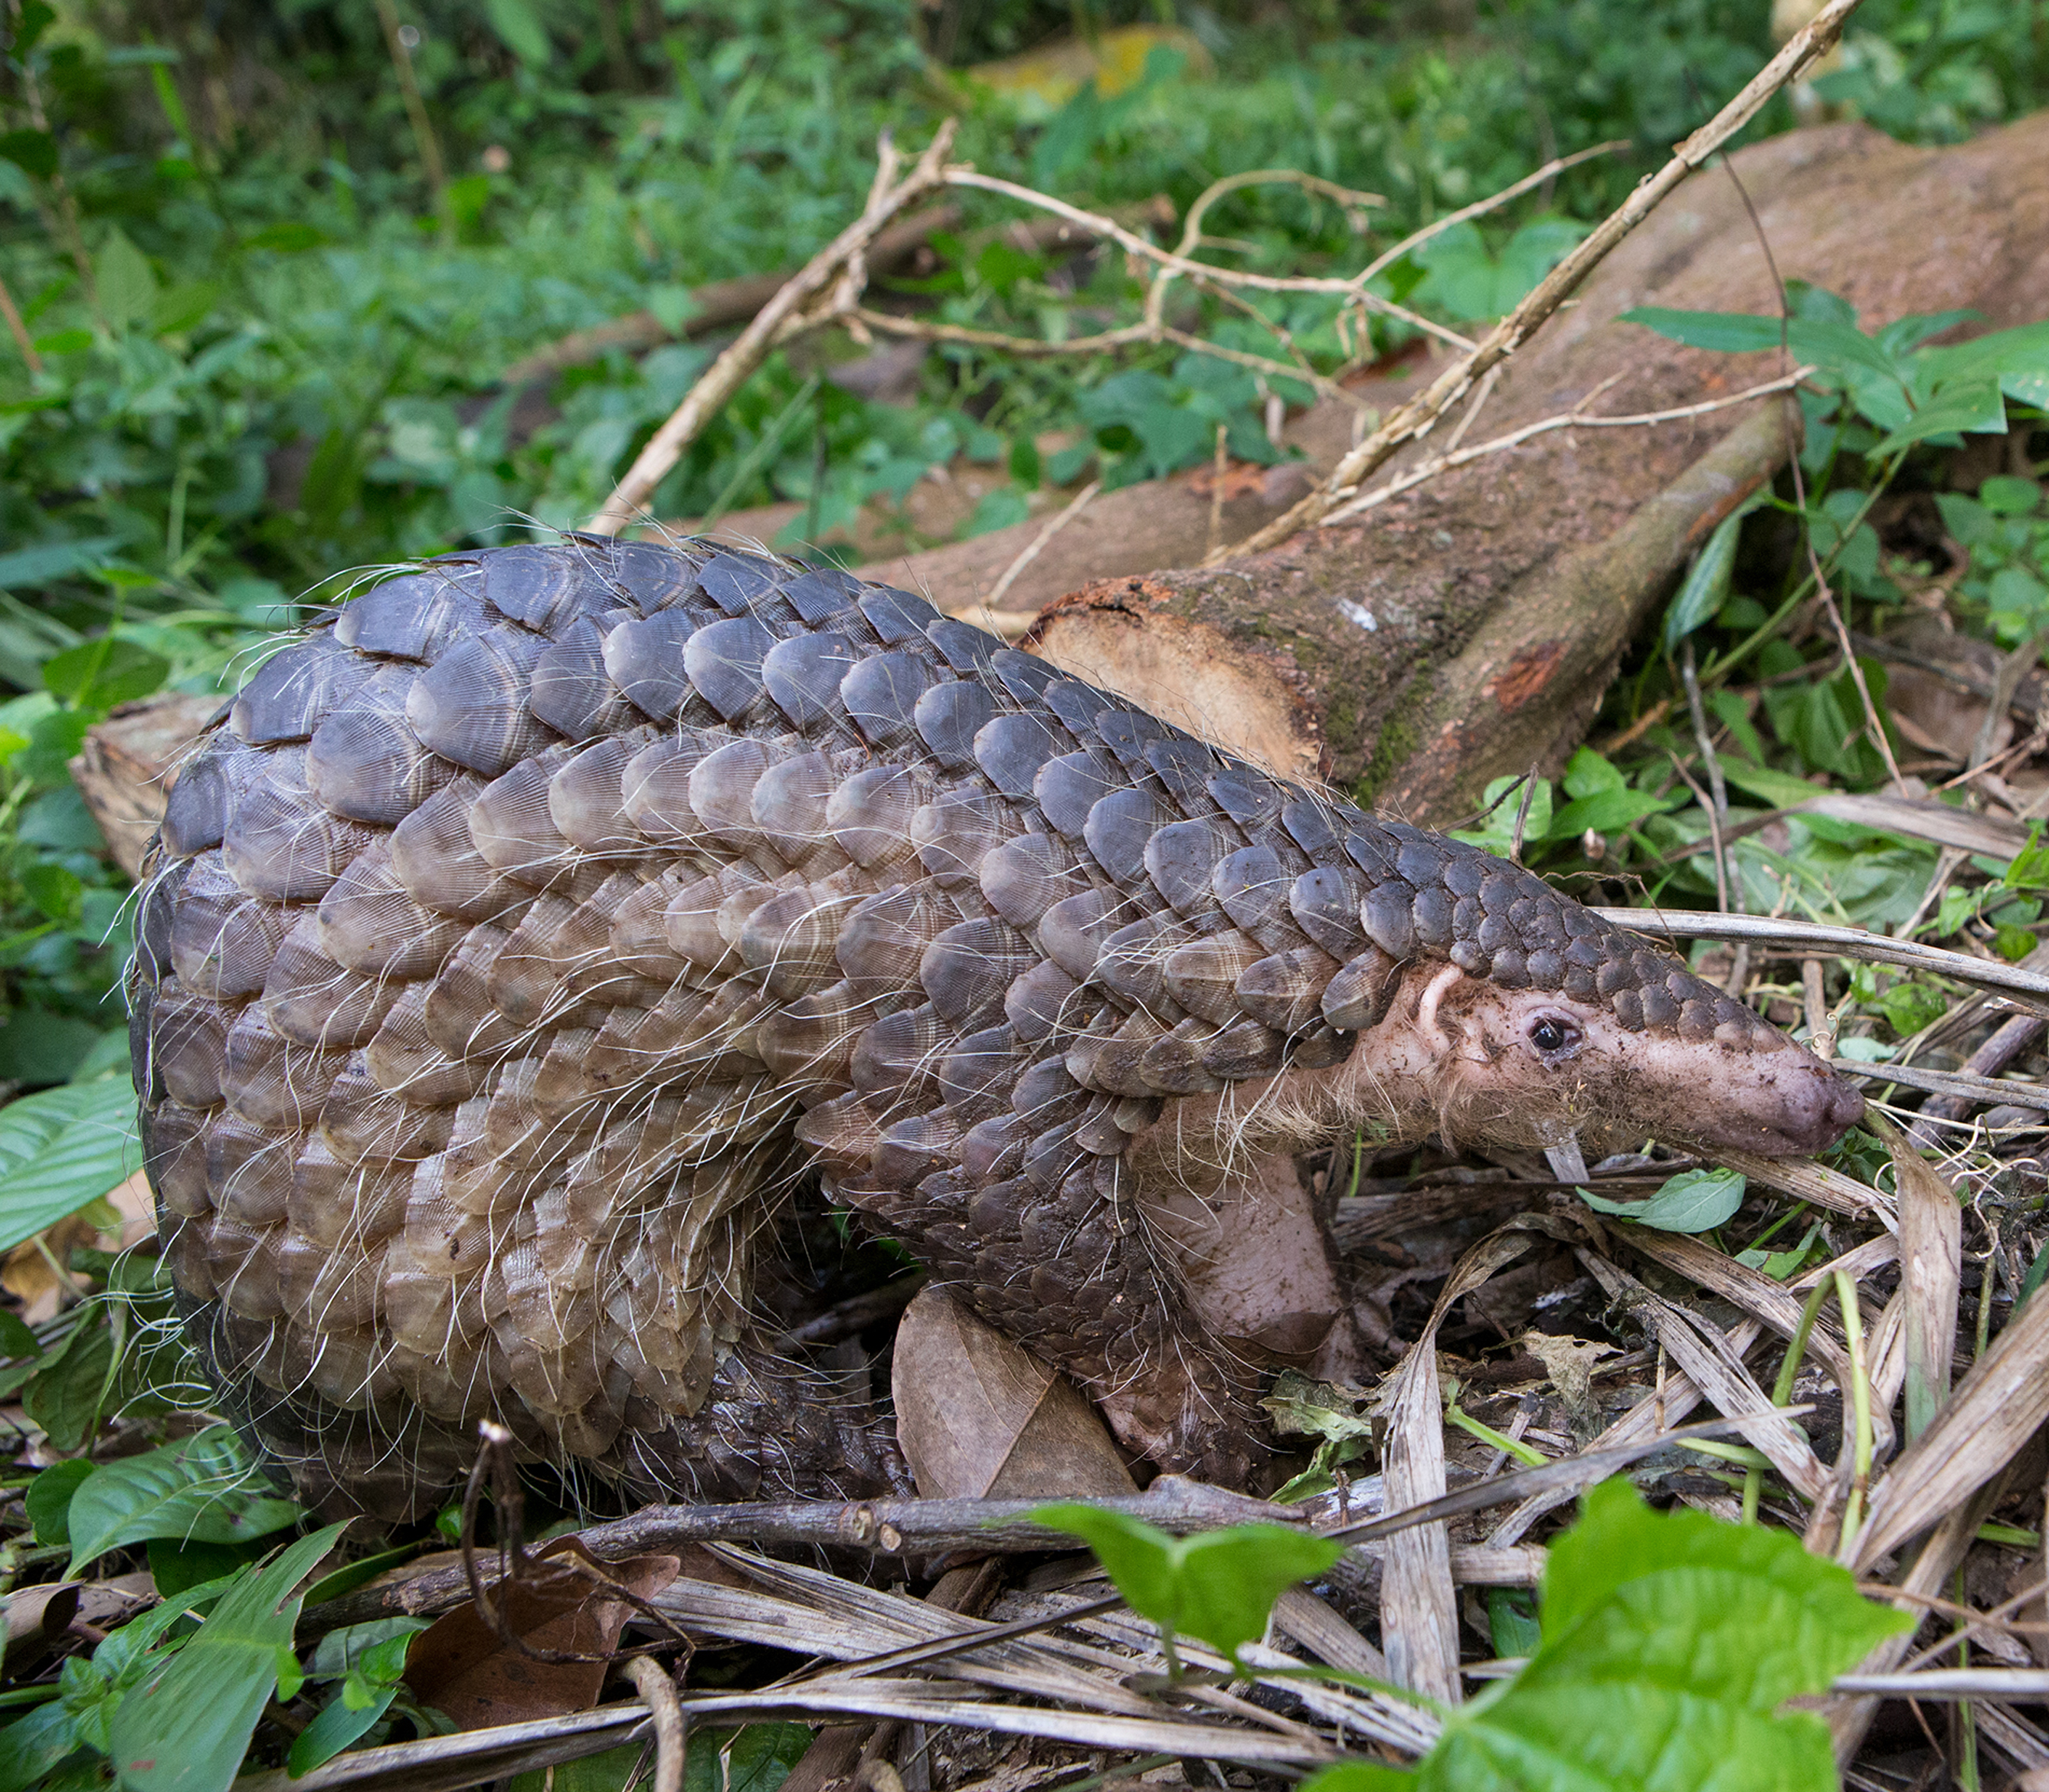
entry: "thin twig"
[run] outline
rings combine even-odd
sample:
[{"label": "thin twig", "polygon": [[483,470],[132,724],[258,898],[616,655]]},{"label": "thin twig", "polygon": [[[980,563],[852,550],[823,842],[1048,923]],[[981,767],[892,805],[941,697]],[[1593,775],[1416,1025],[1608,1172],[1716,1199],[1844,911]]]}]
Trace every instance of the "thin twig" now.
[{"label": "thin twig", "polygon": [[[941,184],[956,122],[948,119],[904,180],[873,194],[861,217],[848,226],[781,289],[698,380],[671,417],[656,430],[587,528],[593,535],[615,536],[636,516],[697,435],[787,333],[854,311],[854,291],[841,278],[856,267],[869,241],[898,212]],[[801,316],[807,303],[834,287],[822,319]],[[889,166],[893,152],[885,145],[879,160]]]},{"label": "thin twig", "polygon": [[[1732,845],[1724,837],[1728,819],[1728,789],[1706,721],[1705,706],[1697,676],[1693,644],[1690,637],[1684,644],[1681,671],[1696,739],[1707,769],[1712,797],[1709,816],[1720,906],[1725,911],[1747,914],[1747,899]],[[1750,951],[1748,944],[1739,942],[1724,989],[1730,996],[1740,999],[1748,980]]]},{"label": "thin twig", "polygon": [[2028,968],[1857,929],[1782,917],[1715,914],[1657,908],[1617,909],[1596,907],[1590,911],[1609,925],[1667,937],[1752,941],[1806,957],[1818,949],[1830,956],[1907,966],[2023,997],[2030,1005],[2049,1005],[2049,976]]},{"label": "thin twig", "polygon": [[1450,228],[1492,211],[1580,163],[1634,146],[1628,139],[1615,139],[1547,162],[1543,166],[1499,192],[1442,216],[1391,246],[1353,278],[1361,286],[1400,259]]},{"label": "thin twig", "polygon": [[1221,539],[1225,486],[1229,463],[1227,445],[1228,431],[1227,424],[1220,423],[1216,426],[1212,470],[1212,479],[1205,552],[1215,548]]},{"label": "thin twig", "polygon": [[1100,478],[1092,481],[1064,507],[1016,557],[997,580],[984,601],[984,607],[994,611],[1018,577],[1035,561],[1043,550],[1100,492],[1102,482]]},{"label": "thin twig", "polygon": [[1328,515],[1346,489],[1356,488],[1406,443],[1420,437],[1488,370],[1516,353],[1578,288],[1592,272],[1662,200],[1756,115],[1772,96],[1830,48],[1861,0],[1830,0],[1709,123],[1682,142],[1665,166],[1644,181],[1469,352],[1443,372],[1425,392],[1395,409],[1367,439],[1343,458],[1320,487],[1272,523],[1219,555],[1261,552]]},{"label": "thin twig", "polygon": [[409,47],[406,42],[393,0],[375,0],[375,7],[401,91],[403,102],[430,191],[434,212],[441,220],[445,239],[451,222],[445,199],[445,170],[440,146],[419,88]]},{"label": "thin twig", "polygon": [[686,1757],[686,1736],[684,1714],[674,1681],[668,1672],[647,1656],[632,1658],[625,1665],[624,1673],[649,1708],[657,1751],[653,1792],[682,1792]]},{"label": "thin twig", "polygon": [[1344,298],[1410,325],[1452,345],[1470,352],[1475,347],[1468,337],[1363,289],[1356,278],[1271,275],[1216,267],[1160,247],[1109,219],[1017,183],[982,174],[968,167],[948,169],[945,184],[998,193],[1052,212],[1113,241],[1136,259],[1202,285],[1231,286],[1257,290],[1319,294]]},{"label": "thin twig", "polygon": [[44,364],[4,279],[0,279],[0,310],[32,375],[39,376],[44,371]]},{"label": "thin twig", "polygon": [[1614,416],[1591,415],[1578,411],[1553,415],[1471,448],[1447,451],[1420,463],[1395,480],[1362,494],[1351,487],[1339,495],[1343,503],[1319,520],[1323,527],[1339,524],[1451,469],[1513,448],[1535,437],[1562,429],[1640,427],[1681,421],[1734,407],[1796,387],[1815,371],[1805,366],[1794,372],[1724,397],[1653,412]]}]

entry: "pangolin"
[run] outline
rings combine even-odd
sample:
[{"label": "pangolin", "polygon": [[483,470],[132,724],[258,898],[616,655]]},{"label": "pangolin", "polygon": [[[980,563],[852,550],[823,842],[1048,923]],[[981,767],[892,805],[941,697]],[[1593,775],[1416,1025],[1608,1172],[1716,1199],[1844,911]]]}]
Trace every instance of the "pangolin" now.
[{"label": "pangolin", "polygon": [[990,1323],[1075,1378],[1132,1451],[1161,1467],[1242,1483],[1260,1454],[1262,1363],[1342,1362],[1349,1326],[1313,1210],[1263,1165],[1320,1136],[1635,1145],[1647,1137],[1802,1155],[1832,1143],[1862,1112],[1855,1092],[1749,1009],[1511,863],[1271,776],[901,591],[766,553],[570,537],[435,559],[368,587],[263,663],[176,780],[141,903],[130,987],[134,1073],[164,1254],[219,1397],[313,1499],[405,1517],[441,1498],[492,1417],[533,1457],[655,1498],[862,1492],[901,1472],[865,1397],[776,1346],[752,1295],[776,1260],[778,1215],[809,1172]]}]

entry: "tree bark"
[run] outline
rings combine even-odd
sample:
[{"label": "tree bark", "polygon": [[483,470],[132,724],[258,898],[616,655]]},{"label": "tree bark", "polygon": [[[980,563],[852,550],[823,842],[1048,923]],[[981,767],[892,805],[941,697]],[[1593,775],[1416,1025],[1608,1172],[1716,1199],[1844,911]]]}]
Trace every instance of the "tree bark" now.
[{"label": "tree bark", "polygon": [[[1627,644],[1713,524],[1783,465],[1793,434],[1777,398],[1659,427],[1559,430],[1446,474],[1349,522],[1305,531],[1272,551],[1201,568],[1100,579],[1064,597],[1040,618],[1029,643],[1051,660],[1161,709],[1282,771],[1324,775],[1361,798],[1417,821],[1443,826],[1468,811],[1490,777],[1557,766],[1580,736]],[[2049,290],[2049,115],[2036,116],[1954,150],[1916,150],[1853,124],[1797,133],[1750,148],[1732,158],[1782,275],[1827,287],[1854,303],[1866,328],[1907,314],[1975,308],[1972,332],[2032,321]],[[1743,392],[1779,372],[1776,354],[1730,356],[1683,349],[1618,317],[1637,305],[1770,314],[1778,305],[1772,265],[1735,181],[1709,170],[1680,192],[1601,268],[1577,302],[1504,378],[1464,438],[1468,446],[1580,406],[1610,416],[1665,410]],[[1421,457],[1411,448],[1380,476],[1397,478]]]}]

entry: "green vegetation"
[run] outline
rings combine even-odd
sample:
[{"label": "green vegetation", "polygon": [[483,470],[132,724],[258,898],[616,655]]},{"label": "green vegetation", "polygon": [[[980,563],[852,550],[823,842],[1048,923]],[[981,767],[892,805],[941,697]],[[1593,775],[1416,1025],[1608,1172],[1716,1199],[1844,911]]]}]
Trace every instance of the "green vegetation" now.
[{"label": "green vegetation", "polygon": [[[1475,10],[1320,0],[1279,30],[1261,8],[857,0],[439,0],[401,9],[417,119],[373,6],[228,0],[161,41],[139,8],[14,0],[0,14],[0,272],[20,328],[0,343],[0,1085],[31,1092],[0,1112],[0,1247],[41,1238],[133,1169],[119,988],[130,895],[65,770],[93,721],[160,689],[210,693],[353,572],[586,517],[714,352],[686,333],[697,289],[799,263],[859,208],[882,129],[914,147],[953,114],[965,159],[1100,208],[1184,208],[1220,175],[1281,166],[1384,196],[1370,232],[1382,243],[1580,148],[1625,146],[1386,271],[1388,295],[1451,324],[1499,314],[1770,53],[1761,0],[1501,0]],[[1495,790],[1472,837],[1566,877],[1634,876],[1652,898],[1713,902],[1720,892],[1703,796],[1674,769],[1694,750],[1677,666],[1693,656],[1741,828],[1831,787],[1872,789],[1888,775],[1853,672],[1823,631],[1792,632],[1818,563],[1858,629],[1935,589],[1956,627],[2011,651],[2049,627],[2049,516],[2034,461],[1952,490],[1946,471],[1966,435],[2039,421],[2049,394],[2041,330],[1962,350],[1926,346],[1952,319],[1904,320],[1866,337],[1829,294],[1792,293],[1788,348],[1818,364],[1798,493],[1784,485],[1716,533],[1586,747],[1557,783]],[[341,1749],[433,1726],[402,1689],[408,1626],[291,1649],[292,1621],[331,1531],[272,1546],[305,1516],[261,1488],[223,1429],[96,1463],[110,1418],[148,1427],[177,1408],[190,1374],[153,1260],[81,1248],[57,1264],[80,1295],[32,1326],[0,1309],[0,1386],[58,1463],[28,1477],[7,1572],[146,1565],[165,1602],[32,1686],[0,1738],[0,1788],[134,1785],[225,1783],[242,1761],[305,1768]],[[1516,1749],[1569,1746],[1661,1700],[1719,1757],[1792,1763],[1776,1784],[1818,1784],[1813,1721],[1774,1713],[1859,1657],[1890,1622],[1781,1536],[1650,1514],[1609,1490],[1555,1552],[1530,1665],[1464,1714],[1417,1777],[1426,1785],[1517,1785]],[[826,540],[950,464],[996,469],[964,532],[1015,521],[1040,486],[1149,478],[1207,458],[1220,423],[1239,458],[1272,459],[1256,378],[1180,349],[1019,363],[951,347],[925,360],[908,403],[873,402],[826,379],[834,350],[777,355],[695,444],[652,507],[671,519],[784,501],[804,508],[787,540]],[[2019,958],[2037,949],[2049,894],[2049,843],[1943,867],[1932,844],[1808,812],[1744,832],[1728,855],[1749,910],[1891,926]],[[1913,142],[1952,142],[2049,99],[2044,7],[1973,0],[1870,0],[1819,98]],[[1138,288],[1113,257],[1065,262],[999,237],[997,202],[970,204],[927,267],[878,285],[943,321],[1067,337],[1128,314]],[[1230,1654],[1258,1633],[1278,1587],[1320,1564],[1227,1533],[1182,1545],[1100,1523],[1077,1518],[1135,1607]],[[1370,251],[1339,203],[1278,186],[1232,195],[1211,220],[1249,267],[1347,271]],[[1079,14],[1094,25],[1177,23],[1121,92],[1036,93],[973,72],[1064,29]],[[1350,343],[1326,308],[1293,298],[1250,315],[1191,298],[1180,328],[1262,353],[1284,329],[1323,372],[1404,346],[1398,325]],[[1928,983],[1862,969],[1831,1018],[1844,1055],[1889,1060],[1948,1009]],[[523,395],[504,370],[560,337],[644,309],[669,337],[642,355],[612,349]],[[772,1787],[803,1733],[770,1724],[692,1756],[692,1785]],[[1687,1233],[1728,1222],[1741,1186],[1708,1171],[1626,1216]],[[1679,340],[1775,346],[1781,319],[1644,316]],[[1742,1254],[1783,1283],[1832,1251],[1815,1225]],[[1801,1652],[1761,1656],[1734,1632],[1768,1606]],[[1646,1626],[1695,1652],[1656,1682],[1642,1669]],[[1324,1782],[1352,1792],[1405,1777],[1359,1766]],[[1876,1147],[1855,1135],[1837,1161],[1869,1181]],[[264,1724],[274,1696],[305,1728]],[[1781,99],[1754,130],[1794,122]]]}]

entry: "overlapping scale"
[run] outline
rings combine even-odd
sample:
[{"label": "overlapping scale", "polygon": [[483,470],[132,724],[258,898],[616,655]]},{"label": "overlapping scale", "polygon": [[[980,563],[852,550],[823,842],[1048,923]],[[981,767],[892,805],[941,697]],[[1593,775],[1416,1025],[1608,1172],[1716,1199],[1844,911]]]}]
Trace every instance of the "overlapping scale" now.
[{"label": "overlapping scale", "polygon": [[[745,1447],[746,1401],[807,1447],[874,1465],[858,1428],[815,1408],[756,1344],[750,1289],[782,1198],[807,1163],[1013,1334],[1123,1401],[1161,1461],[1220,1473],[1247,1422],[1232,1368],[1201,1336],[1129,1208],[1122,1155],[1173,1102],[1286,1066],[1336,1063],[1385,1011],[1402,963],[1425,952],[1612,1002],[1624,1022],[1740,1037],[1744,1014],[1655,960],[1622,958],[1534,877],[1465,848],[1292,789],[902,593],[753,553],[572,539],[437,561],[367,590],[265,666],[173,791],[138,964],[138,1078],[168,1252],[223,1377],[277,1391],[258,1424],[313,1486],[347,1472],[402,1505],[461,1463],[461,1429],[496,1412],[532,1451],[582,1459],[638,1487],[685,1495],[826,1484],[846,1466]],[[422,1466],[409,1482],[378,1469],[379,1439]]]}]

